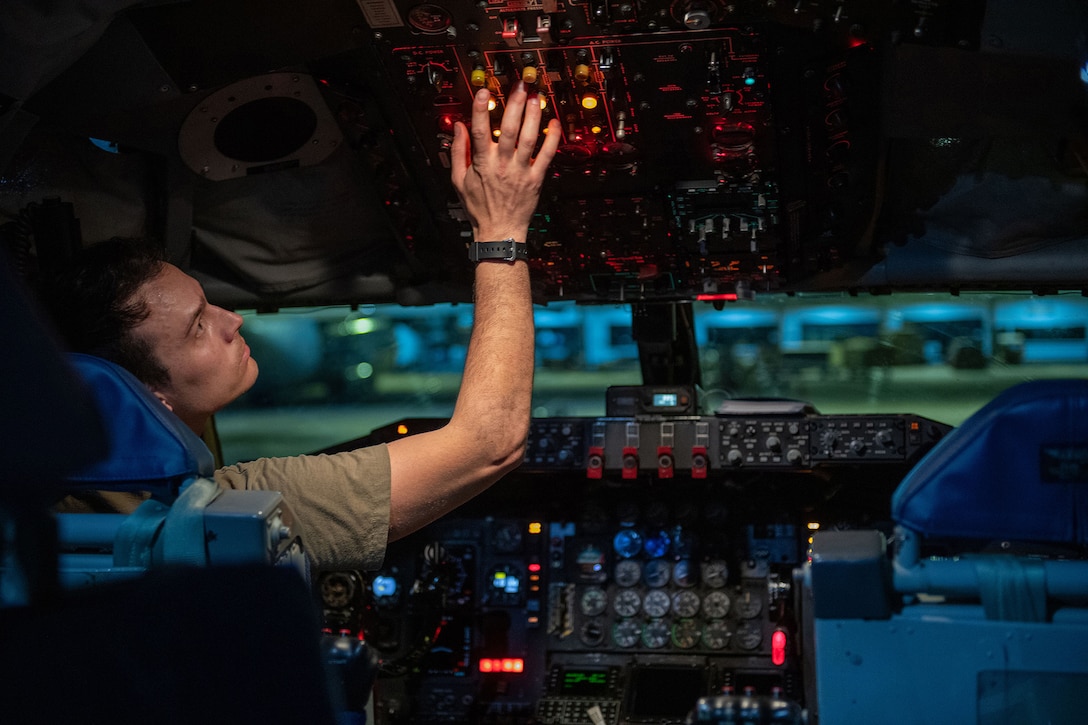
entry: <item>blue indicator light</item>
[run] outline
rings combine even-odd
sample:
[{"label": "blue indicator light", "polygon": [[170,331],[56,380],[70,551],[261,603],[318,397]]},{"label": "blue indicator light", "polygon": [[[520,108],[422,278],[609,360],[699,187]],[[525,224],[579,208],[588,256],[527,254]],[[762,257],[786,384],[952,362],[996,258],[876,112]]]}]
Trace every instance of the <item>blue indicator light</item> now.
[{"label": "blue indicator light", "polygon": [[671,540],[668,534],[663,531],[657,531],[652,535],[648,536],[644,544],[644,549],[647,555],[651,558],[657,558],[665,556],[669,549]]},{"label": "blue indicator light", "polygon": [[386,597],[394,595],[397,590],[397,582],[393,577],[383,576],[376,576],[372,583],[372,592],[377,597]]},{"label": "blue indicator light", "polygon": [[642,539],[638,532],[632,529],[622,529],[614,535],[613,543],[614,549],[619,556],[623,558],[630,558],[638,554],[642,547]]}]

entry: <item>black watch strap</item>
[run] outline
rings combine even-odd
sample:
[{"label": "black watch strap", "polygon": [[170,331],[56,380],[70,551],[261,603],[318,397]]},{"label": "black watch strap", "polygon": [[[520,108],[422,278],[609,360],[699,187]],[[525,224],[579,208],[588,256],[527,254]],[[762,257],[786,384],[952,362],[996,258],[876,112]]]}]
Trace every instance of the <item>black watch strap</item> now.
[{"label": "black watch strap", "polygon": [[470,261],[477,262],[488,260],[503,260],[511,263],[517,260],[528,260],[528,244],[523,242],[516,242],[512,237],[499,241],[479,242],[475,241],[470,244],[468,254]]}]

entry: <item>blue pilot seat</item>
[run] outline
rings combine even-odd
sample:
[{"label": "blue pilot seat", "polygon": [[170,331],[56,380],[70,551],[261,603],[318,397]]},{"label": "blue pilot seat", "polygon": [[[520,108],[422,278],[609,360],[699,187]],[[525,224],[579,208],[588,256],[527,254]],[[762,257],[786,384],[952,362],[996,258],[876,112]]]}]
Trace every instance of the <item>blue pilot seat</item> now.
[{"label": "blue pilot seat", "polygon": [[102,414],[110,448],[108,456],[67,474],[62,486],[69,491],[92,490],[147,492],[151,495],[131,514],[57,514],[57,524],[60,549],[59,575],[61,585],[70,588],[136,575],[155,567],[173,565],[268,564],[294,566],[305,577],[308,572],[300,534],[290,507],[279,492],[221,490],[213,480],[215,461],[209,447],[127,370],[99,357],[71,353],[70,360],[79,376],[88,384]]},{"label": "blue pilot seat", "polygon": [[1008,388],[943,439],[901,480],[890,501],[895,532],[890,543],[879,530],[822,532],[814,536],[811,562],[802,570],[807,644],[815,654],[806,679],[816,721],[839,723],[877,722],[893,716],[900,723],[969,722],[985,725],[1020,722],[1082,723],[1083,692],[1088,691],[1088,379],[1031,381]]}]

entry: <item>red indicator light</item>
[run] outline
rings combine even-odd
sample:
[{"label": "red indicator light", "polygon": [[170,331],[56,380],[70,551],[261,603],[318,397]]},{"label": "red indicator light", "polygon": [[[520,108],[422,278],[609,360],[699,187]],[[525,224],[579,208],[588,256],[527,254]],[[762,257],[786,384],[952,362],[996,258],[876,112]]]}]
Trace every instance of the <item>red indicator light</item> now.
[{"label": "red indicator light", "polygon": [[737,301],[738,297],[736,293],[724,293],[722,294],[700,294],[695,298],[699,301]]},{"label": "red indicator light", "polygon": [[541,565],[538,563],[530,563],[528,567],[530,572],[539,572],[541,569]]},{"label": "red indicator light", "polygon": [[772,663],[777,666],[783,665],[786,658],[787,636],[785,631],[779,629],[773,633],[771,642],[772,656]]},{"label": "red indicator light", "polygon": [[478,667],[480,672],[485,673],[522,673],[524,670],[524,660],[521,658],[484,658],[479,661]]}]

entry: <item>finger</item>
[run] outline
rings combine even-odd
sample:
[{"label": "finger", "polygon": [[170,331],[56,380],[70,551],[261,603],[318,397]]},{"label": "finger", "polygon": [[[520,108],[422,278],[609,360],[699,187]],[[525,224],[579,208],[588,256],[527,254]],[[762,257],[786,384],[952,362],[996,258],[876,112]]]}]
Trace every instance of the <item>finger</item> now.
[{"label": "finger", "polygon": [[519,130],[522,124],[524,110],[527,96],[527,92],[523,82],[517,81],[508,95],[505,109],[500,123],[499,150],[505,154],[509,154],[513,152],[518,143],[519,137]]},{"label": "finger", "polygon": [[560,142],[561,132],[561,126],[558,120],[553,118],[549,121],[544,141],[541,147],[532,163],[533,172],[538,175],[538,178],[542,178],[555,155]]},{"label": "finger", "polygon": [[489,147],[491,135],[490,114],[487,106],[491,95],[487,87],[479,89],[473,98],[472,109],[471,135],[472,153],[483,154]]},{"label": "finger", "polygon": [[540,94],[535,91],[527,96],[523,118],[517,145],[516,157],[524,163],[528,163],[533,153],[538,138],[542,113],[540,102]]},{"label": "finger", "polygon": [[456,189],[460,189],[469,166],[471,149],[468,140],[468,133],[464,123],[457,121],[454,126],[454,137],[451,149],[451,178]]}]

